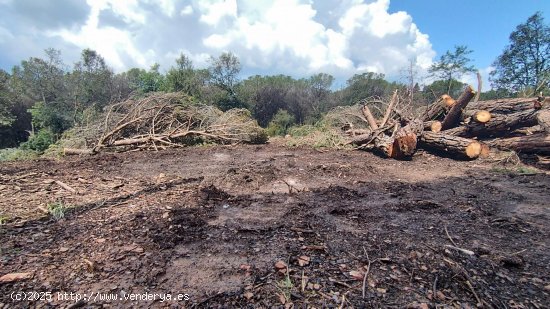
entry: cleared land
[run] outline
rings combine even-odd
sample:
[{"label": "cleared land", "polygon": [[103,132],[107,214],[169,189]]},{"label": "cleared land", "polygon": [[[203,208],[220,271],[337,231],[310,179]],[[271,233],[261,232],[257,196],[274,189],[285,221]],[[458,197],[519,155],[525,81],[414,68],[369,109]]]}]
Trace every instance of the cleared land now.
[{"label": "cleared land", "polygon": [[[395,307],[426,308],[445,304],[454,307],[543,308],[550,303],[550,269],[549,240],[550,178],[548,174],[520,170],[506,171],[494,169],[487,161],[457,161],[420,152],[410,161],[386,160],[364,151],[320,151],[269,144],[260,146],[204,147],[68,158],[63,160],[0,164],[0,212],[7,222],[0,227],[0,276],[9,273],[28,273],[28,278],[0,284],[0,308],[68,306],[76,302],[56,300],[55,292],[116,294],[122,296],[131,293],[188,293],[190,300],[177,302],[92,300],[75,304],[86,307],[261,307],[281,306],[314,307]],[[54,292],[54,301],[12,301],[9,294],[18,291]],[[48,206],[55,202],[74,207],[66,211],[63,219],[55,220],[48,212]],[[277,261],[283,261],[288,267],[276,268]]]}]

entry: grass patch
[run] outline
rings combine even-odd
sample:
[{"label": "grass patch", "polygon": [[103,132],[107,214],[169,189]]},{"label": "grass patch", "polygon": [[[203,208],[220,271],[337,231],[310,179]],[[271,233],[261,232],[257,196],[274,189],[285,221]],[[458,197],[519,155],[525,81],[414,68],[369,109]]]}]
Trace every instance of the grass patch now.
[{"label": "grass patch", "polygon": [[37,159],[40,155],[38,152],[31,150],[22,149],[18,148],[7,148],[3,149],[0,149],[0,162],[5,161],[13,161],[30,160]]},{"label": "grass patch", "polygon": [[57,202],[55,203],[51,203],[47,205],[47,209],[49,214],[56,220],[59,220],[65,217],[65,214],[68,208],[61,202]]}]

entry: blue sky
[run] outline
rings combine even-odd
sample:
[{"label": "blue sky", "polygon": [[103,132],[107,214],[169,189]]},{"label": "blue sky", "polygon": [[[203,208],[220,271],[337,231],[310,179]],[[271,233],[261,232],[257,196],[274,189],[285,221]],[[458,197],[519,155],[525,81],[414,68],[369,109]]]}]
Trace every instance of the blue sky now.
[{"label": "blue sky", "polygon": [[[153,63],[159,63],[162,70],[168,70],[180,53],[189,55],[196,67],[206,67],[211,57],[230,50],[238,56],[243,66],[242,77],[253,74],[284,74],[296,77],[305,77],[321,72],[333,74],[341,86],[351,75],[369,71],[386,74],[389,79],[397,80],[411,59],[415,61],[418,72],[425,74],[431,63],[447,50],[452,50],[455,45],[466,45],[475,52],[471,56],[486,81],[492,63],[508,43],[508,37],[515,27],[537,11],[542,11],[546,21],[550,23],[550,0],[464,0],[460,1],[440,0],[345,0],[338,1],[311,0],[39,0],[0,0],[0,68],[7,70],[30,56],[43,57],[43,50],[50,47],[61,50],[68,69],[78,60],[81,50],[88,47],[99,52],[117,73],[133,67],[149,68]],[[462,81],[473,82],[473,76],[463,76]]]},{"label": "blue sky", "polygon": [[550,23],[550,0],[463,0],[459,1],[443,0],[392,0],[390,4],[390,12],[405,11],[412,16],[414,21],[421,30],[429,35],[433,48],[437,54],[436,59],[447,50],[452,49],[454,45],[467,45],[473,52],[470,57],[474,60],[475,66],[481,69],[490,66],[509,42],[509,34],[515,30],[516,26],[524,22],[537,11],[541,11],[547,24]]}]

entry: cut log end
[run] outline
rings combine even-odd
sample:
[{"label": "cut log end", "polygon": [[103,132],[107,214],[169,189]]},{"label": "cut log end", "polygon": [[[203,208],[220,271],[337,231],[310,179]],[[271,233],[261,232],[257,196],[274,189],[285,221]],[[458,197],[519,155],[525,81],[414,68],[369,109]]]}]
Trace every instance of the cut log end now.
[{"label": "cut log end", "polygon": [[414,133],[408,133],[395,139],[394,141],[392,150],[390,154],[391,158],[400,159],[406,158],[412,156],[416,152],[417,146],[417,135]]},{"label": "cut log end", "polygon": [[446,107],[449,108],[450,108],[455,105],[456,101],[453,98],[446,94],[445,94],[441,96],[441,99]]},{"label": "cut log end", "polygon": [[475,141],[466,146],[465,153],[468,158],[473,159],[477,158],[481,155],[482,151],[482,147],[481,143]]},{"label": "cut log end", "polygon": [[474,116],[473,115],[473,120],[474,120],[479,123],[486,123],[490,121],[492,117],[491,113],[487,111],[483,110],[476,112]]},{"label": "cut log end", "polygon": [[434,121],[430,126],[430,130],[433,132],[440,132],[442,128],[442,123],[439,121]]}]

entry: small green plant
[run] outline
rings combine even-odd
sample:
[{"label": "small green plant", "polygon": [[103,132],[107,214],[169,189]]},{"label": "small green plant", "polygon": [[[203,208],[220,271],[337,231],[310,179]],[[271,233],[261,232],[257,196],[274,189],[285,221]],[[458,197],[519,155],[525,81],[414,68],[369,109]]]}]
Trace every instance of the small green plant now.
[{"label": "small green plant", "polygon": [[294,286],[289,276],[289,270],[287,266],[285,278],[277,282],[277,287],[284,297],[287,303],[291,300],[291,293],[294,288]]},{"label": "small green plant", "polygon": [[48,204],[47,209],[49,213],[55,220],[59,220],[63,218],[64,218],[67,208],[62,202],[55,202],[57,203],[52,203]]},{"label": "small green plant", "polygon": [[9,218],[7,216],[1,215],[0,216],[0,226],[3,225],[5,225],[7,222]]}]

